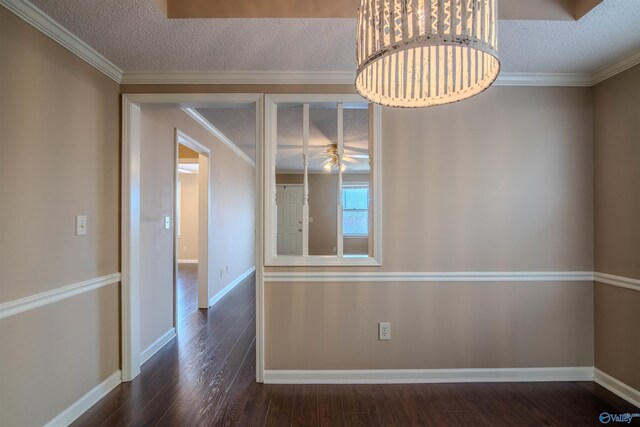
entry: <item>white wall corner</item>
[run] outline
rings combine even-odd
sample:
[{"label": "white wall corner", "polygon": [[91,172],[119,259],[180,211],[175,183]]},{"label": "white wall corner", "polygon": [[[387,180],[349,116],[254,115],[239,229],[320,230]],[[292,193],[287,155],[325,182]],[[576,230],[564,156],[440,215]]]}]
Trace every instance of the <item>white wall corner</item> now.
[{"label": "white wall corner", "polygon": [[142,365],[147,361],[174,338],[176,337],[176,328],[172,328],[164,334],[153,343],[141,353],[140,357],[141,365]]},{"label": "white wall corner", "polygon": [[65,427],[69,425],[105,396],[122,382],[121,377],[121,371],[118,370],[79,399],[45,425],[45,427]]},{"label": "white wall corner", "polygon": [[244,280],[256,270],[256,266],[254,265],[235,279],[224,288],[221,290],[209,300],[209,307],[211,307],[219,301],[236,286]]},{"label": "white wall corner", "polygon": [[640,408],[640,391],[633,388],[613,377],[598,369],[595,369],[594,377],[594,381],[601,386],[629,402],[639,408]]}]

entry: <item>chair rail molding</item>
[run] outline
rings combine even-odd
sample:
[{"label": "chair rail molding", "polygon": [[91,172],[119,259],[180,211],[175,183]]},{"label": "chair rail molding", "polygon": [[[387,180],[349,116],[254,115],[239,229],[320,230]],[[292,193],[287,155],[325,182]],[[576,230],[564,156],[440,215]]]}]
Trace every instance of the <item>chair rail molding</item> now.
[{"label": "chair rail molding", "polygon": [[610,285],[626,288],[632,290],[640,291],[640,280],[636,279],[619,276],[603,273],[596,272],[595,274],[594,281]]},{"label": "chair rail molding", "polygon": [[264,274],[264,282],[298,282],[302,283],[327,282],[506,282],[535,282],[566,281],[593,282],[595,273],[587,271],[553,271],[551,272],[343,272],[313,272],[303,273],[281,272],[268,272]]},{"label": "chair rail molding", "polygon": [[114,273],[112,274],[91,279],[61,287],[51,290],[0,304],[0,319],[8,317],[50,304],[87,292],[106,286],[119,283],[121,279],[121,273]]}]

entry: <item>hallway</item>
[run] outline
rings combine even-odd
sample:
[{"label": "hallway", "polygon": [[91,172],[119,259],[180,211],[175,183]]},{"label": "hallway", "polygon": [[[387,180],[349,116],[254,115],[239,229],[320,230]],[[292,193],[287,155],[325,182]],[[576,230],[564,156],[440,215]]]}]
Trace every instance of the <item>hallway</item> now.
[{"label": "hallway", "polygon": [[[252,419],[254,412],[260,412],[261,408],[245,408],[250,386],[255,384],[255,283],[254,274],[237,286],[211,309],[202,311],[197,308],[197,265],[182,264],[178,273],[178,336],[142,366],[141,373],[134,381],[120,385],[76,421],[73,425],[99,426],[132,425],[200,425],[212,422],[217,425],[239,423],[241,414]],[[266,406],[261,416],[265,416]]]}]

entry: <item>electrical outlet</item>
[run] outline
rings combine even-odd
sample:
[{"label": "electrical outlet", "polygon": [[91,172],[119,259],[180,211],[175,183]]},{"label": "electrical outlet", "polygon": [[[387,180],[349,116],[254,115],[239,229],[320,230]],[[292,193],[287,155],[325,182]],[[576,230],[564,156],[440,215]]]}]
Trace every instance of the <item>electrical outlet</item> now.
[{"label": "electrical outlet", "polygon": [[76,235],[78,236],[87,234],[87,217],[83,215],[77,215],[76,218]]},{"label": "electrical outlet", "polygon": [[169,216],[165,216],[164,221],[164,228],[165,230],[169,230],[171,226],[171,218]]},{"label": "electrical outlet", "polygon": [[379,330],[379,340],[390,340],[391,338],[391,328],[390,323],[386,322],[381,322],[378,324]]}]

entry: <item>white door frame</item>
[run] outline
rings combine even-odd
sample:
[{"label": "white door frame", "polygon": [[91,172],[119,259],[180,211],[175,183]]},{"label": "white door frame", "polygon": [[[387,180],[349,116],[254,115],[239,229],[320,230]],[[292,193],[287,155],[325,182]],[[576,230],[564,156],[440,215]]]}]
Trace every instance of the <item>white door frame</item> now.
[{"label": "white door frame", "polygon": [[264,361],[264,340],[263,279],[264,269],[263,246],[263,174],[261,170],[262,164],[264,134],[263,129],[264,94],[235,94],[214,93],[210,94],[122,94],[122,164],[121,271],[121,277],[122,371],[122,381],[132,381],[140,372],[140,278],[139,274],[140,254],[140,133],[141,105],[153,104],[158,105],[175,104],[180,107],[206,106],[208,104],[243,104],[254,103],[256,110],[256,160],[255,181],[256,201],[255,205],[256,229],[255,243],[256,271],[256,380],[263,383]]},{"label": "white door frame", "polygon": [[[199,154],[198,162],[199,166],[198,181],[198,211],[197,215],[198,255],[198,308],[209,308],[209,284],[208,261],[209,239],[211,227],[210,221],[211,203],[210,181],[212,158],[211,150],[180,130],[176,128],[174,141],[175,147],[175,185],[174,192],[177,191],[178,184],[179,152],[179,144],[187,147]],[[178,329],[177,314],[177,275],[178,253],[178,223],[181,219],[177,217],[178,206],[176,205],[174,213],[175,222],[174,233],[174,328]]]}]

